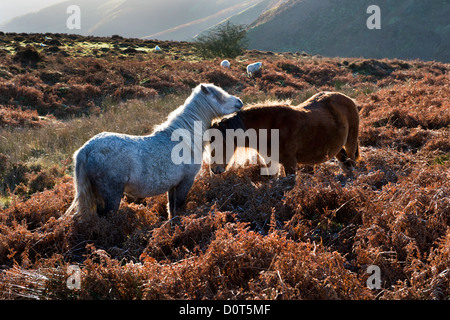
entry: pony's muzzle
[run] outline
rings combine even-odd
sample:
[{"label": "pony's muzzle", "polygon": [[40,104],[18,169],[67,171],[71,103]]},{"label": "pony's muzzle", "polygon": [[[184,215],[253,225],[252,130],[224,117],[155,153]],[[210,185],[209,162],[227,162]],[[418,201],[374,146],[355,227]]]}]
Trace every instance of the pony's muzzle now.
[{"label": "pony's muzzle", "polygon": [[239,110],[242,108],[244,104],[243,104],[242,100],[238,99],[238,100],[235,105],[235,108]]}]

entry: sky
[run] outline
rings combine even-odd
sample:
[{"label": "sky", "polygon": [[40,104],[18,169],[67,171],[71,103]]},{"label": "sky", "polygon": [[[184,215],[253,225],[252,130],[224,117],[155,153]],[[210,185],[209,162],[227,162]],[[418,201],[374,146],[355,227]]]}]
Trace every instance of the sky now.
[{"label": "sky", "polygon": [[0,25],[9,20],[15,17],[23,15],[29,13],[37,11],[50,5],[63,2],[68,0],[0,0]]}]

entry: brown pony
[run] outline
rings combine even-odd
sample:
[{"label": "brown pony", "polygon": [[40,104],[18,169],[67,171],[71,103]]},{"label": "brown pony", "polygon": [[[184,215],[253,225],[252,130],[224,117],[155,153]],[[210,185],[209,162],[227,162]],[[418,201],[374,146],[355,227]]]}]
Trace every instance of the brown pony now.
[{"label": "brown pony", "polygon": [[[247,107],[231,117],[225,118],[214,124],[211,128],[220,130],[224,141],[228,141],[227,136],[227,129],[255,129],[259,139],[259,129],[267,129],[268,135],[267,141],[270,146],[270,129],[279,129],[279,161],[284,167],[286,175],[295,173],[297,164],[315,164],[324,162],[336,156],[341,168],[345,174],[351,174],[353,168],[359,158],[358,133],[359,129],[359,117],[357,108],[353,100],[343,94],[335,92],[322,92],[313,96],[308,100],[297,106],[266,104]],[[227,144],[223,143],[223,154],[228,158],[221,163],[212,163],[210,168],[213,173],[220,173],[226,170],[232,156],[224,152]],[[238,147],[234,138],[234,152]],[[249,147],[247,139],[245,139],[245,147]],[[210,154],[214,156],[215,150],[213,149]]]}]

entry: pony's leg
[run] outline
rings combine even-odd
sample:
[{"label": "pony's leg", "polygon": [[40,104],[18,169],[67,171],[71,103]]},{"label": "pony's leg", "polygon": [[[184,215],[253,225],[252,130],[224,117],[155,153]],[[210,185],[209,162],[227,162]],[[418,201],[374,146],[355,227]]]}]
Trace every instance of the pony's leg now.
[{"label": "pony's leg", "polygon": [[283,165],[285,172],[286,176],[292,174],[296,174],[297,160],[295,157],[287,157],[279,161]]},{"label": "pony's leg", "polygon": [[185,179],[180,182],[177,186],[170,189],[168,193],[168,199],[169,201],[168,206],[169,216],[169,220],[176,215],[176,210],[180,208],[184,205],[186,198],[187,195],[194,181],[194,179]]},{"label": "pony's leg", "polygon": [[176,187],[172,187],[168,192],[168,220],[169,220],[174,216],[175,208],[176,189]]},{"label": "pony's leg", "polygon": [[101,186],[97,185],[97,189],[100,197],[103,199],[103,204],[102,208],[99,208],[98,213],[99,216],[103,217],[110,213],[116,213],[119,208],[121,199],[123,195],[124,190],[124,186],[117,184],[111,183],[109,184],[102,184]]},{"label": "pony's leg", "polygon": [[352,170],[355,165],[355,163],[352,159],[347,156],[347,153],[345,149],[343,147],[335,157],[339,161],[339,165],[342,170],[345,174],[346,175],[352,175]]},{"label": "pony's leg", "polygon": [[109,195],[105,200],[105,205],[104,209],[103,216],[105,216],[110,213],[114,213],[118,212],[120,204],[121,199],[123,194],[123,192],[121,193],[117,193]]}]

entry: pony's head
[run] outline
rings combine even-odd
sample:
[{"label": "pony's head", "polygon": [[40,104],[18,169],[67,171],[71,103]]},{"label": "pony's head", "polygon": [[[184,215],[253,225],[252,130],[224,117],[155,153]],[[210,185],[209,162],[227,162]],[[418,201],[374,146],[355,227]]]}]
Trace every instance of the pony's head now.
[{"label": "pony's head", "polygon": [[[242,147],[246,147],[245,133],[240,136],[239,128],[243,133],[246,129],[240,111],[233,116],[224,118],[213,124],[211,128],[214,139],[210,141],[210,171],[215,174],[223,173],[228,167],[235,152],[238,146]],[[240,139],[244,136],[244,140]],[[220,138],[220,141],[216,140]]]},{"label": "pony's head", "polygon": [[210,105],[215,106],[217,112],[219,116],[227,115],[239,111],[243,106],[243,102],[239,98],[229,94],[221,88],[216,86],[212,84],[200,84],[193,90],[193,94],[196,95],[201,94],[209,101]]}]

